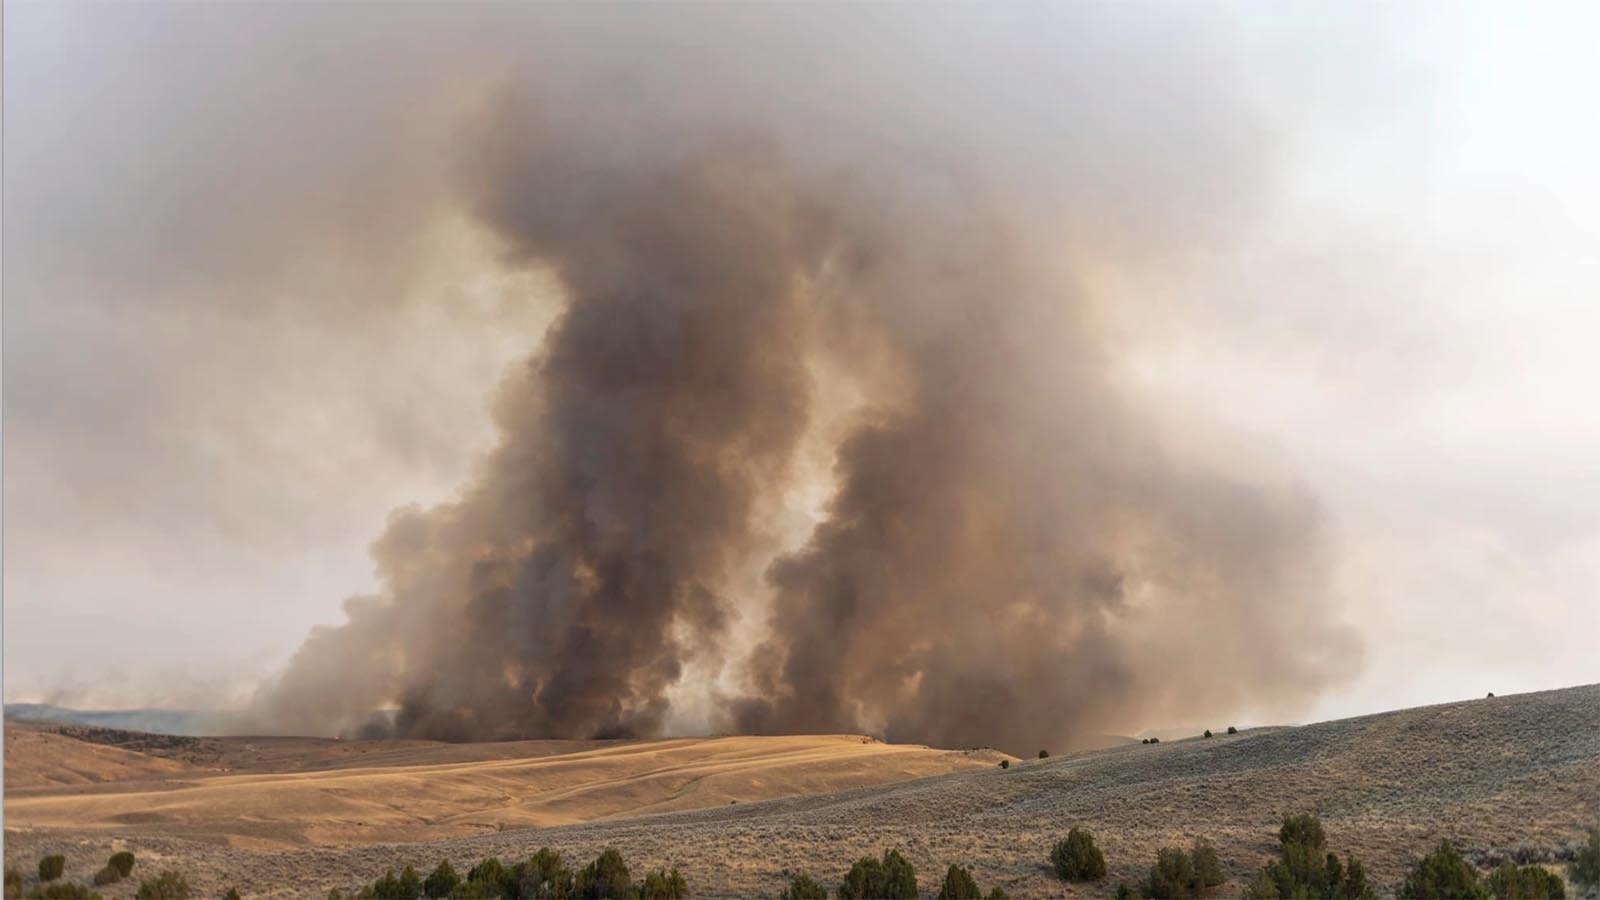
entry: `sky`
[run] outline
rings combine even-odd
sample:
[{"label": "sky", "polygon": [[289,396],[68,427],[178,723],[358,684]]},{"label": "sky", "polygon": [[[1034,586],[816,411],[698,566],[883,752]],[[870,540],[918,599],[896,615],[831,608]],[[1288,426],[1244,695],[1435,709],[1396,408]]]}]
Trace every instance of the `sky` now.
[{"label": "sky", "polygon": [[[461,196],[473,159],[465,134],[508,82],[532,82],[556,98],[622,95],[669,122],[714,115],[755,122],[816,160],[939,159],[995,187],[1013,222],[1071,273],[1116,390],[1144,415],[1167,453],[1303,493],[1316,508],[1318,604],[1360,639],[1347,668],[1293,710],[1236,708],[1240,724],[1283,714],[1304,722],[1455,699],[1600,681],[1600,251],[1600,124],[1592,110],[1600,63],[1585,44],[1600,22],[1592,5],[1407,4],[1002,5],[985,10],[741,7],[576,12],[566,7],[104,6],[12,2],[5,10],[3,224],[4,697],[90,707],[239,705],[287,663],[313,626],[341,623],[345,598],[379,589],[370,549],[395,511],[455,499],[496,442],[496,398],[562,309],[562,285],[546,271],[520,264]],[[792,512],[810,522],[829,489],[820,474]]]}]

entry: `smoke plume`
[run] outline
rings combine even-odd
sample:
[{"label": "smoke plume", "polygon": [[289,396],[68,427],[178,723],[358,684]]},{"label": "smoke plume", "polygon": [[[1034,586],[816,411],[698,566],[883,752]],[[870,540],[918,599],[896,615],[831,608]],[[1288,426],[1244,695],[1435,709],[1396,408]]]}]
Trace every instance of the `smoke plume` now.
[{"label": "smoke plume", "polygon": [[[279,731],[354,732],[397,706],[387,731],[445,740],[653,735],[668,729],[692,671],[713,727],[765,733],[857,731],[946,746],[1064,747],[1108,730],[1244,709],[1292,710],[1353,667],[1357,650],[1322,595],[1316,502],[1296,488],[1264,484],[1187,459],[1163,437],[1112,376],[1117,355],[1076,269],[1096,249],[1133,265],[1157,251],[1134,244],[1187,234],[1181,214],[1143,221],[1133,192],[1095,200],[1107,182],[1205,192],[1146,157],[1149,130],[1087,150],[1048,178],[979,142],[942,154],[939,132],[874,140],[861,128],[784,119],[803,105],[778,90],[768,110],[708,89],[705,109],[661,108],[612,83],[574,80],[498,91],[463,125],[454,180],[458,203],[501,244],[505,266],[547,272],[562,286],[563,310],[495,400],[500,442],[455,503],[396,512],[374,550],[382,589],[347,602],[348,623],[317,630],[254,704],[256,717]],[[1225,182],[1245,167],[1224,141],[1188,160]],[[795,527],[797,496],[827,498]],[[1211,214],[1235,216],[1223,186]]]}]

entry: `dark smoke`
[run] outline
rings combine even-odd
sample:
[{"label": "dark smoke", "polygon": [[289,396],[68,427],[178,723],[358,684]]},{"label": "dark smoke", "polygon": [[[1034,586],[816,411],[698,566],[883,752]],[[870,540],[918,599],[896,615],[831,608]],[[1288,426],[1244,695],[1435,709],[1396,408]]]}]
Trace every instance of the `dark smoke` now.
[{"label": "dark smoke", "polygon": [[332,674],[345,670],[351,644],[381,658],[378,682],[333,713],[354,716],[394,691],[400,733],[459,739],[499,736],[611,736],[655,733],[667,708],[662,692],[679,678],[685,658],[720,639],[730,610],[722,585],[730,568],[757,547],[750,520],[761,491],[785,481],[788,461],[807,419],[805,274],[816,267],[824,229],[786,183],[776,149],[747,138],[606,164],[593,156],[607,151],[554,130],[536,133],[497,130],[474,161],[478,207],[520,260],[553,268],[571,298],[525,375],[507,386],[499,418],[505,437],[478,484],[456,506],[399,516],[376,550],[388,593],[353,611],[349,627],[315,636],[292,666],[273,702],[294,717]]},{"label": "dark smoke", "polygon": [[[776,595],[771,634],[751,659],[755,694],[734,703],[737,727],[754,732],[878,730],[891,739],[957,746],[991,744],[1019,751],[1088,739],[1093,724],[1228,708],[1314,690],[1351,652],[1341,635],[1315,622],[1315,521],[1308,502],[1246,487],[1212,474],[1187,472],[1161,453],[1106,382],[1104,353],[1083,330],[1083,306],[980,208],[922,209],[890,220],[841,289],[868,319],[901,383],[899,402],[868,418],[837,449],[838,491],[806,547],[775,562],[769,573]],[[1177,631],[1179,646],[1168,646],[1164,627]]]},{"label": "dark smoke", "polygon": [[[703,686],[724,725],[753,732],[874,731],[894,740],[1032,750],[1166,718],[1243,709],[1292,709],[1353,664],[1350,637],[1330,624],[1321,594],[1315,504],[1297,492],[1263,488],[1180,462],[1111,382],[1112,348],[1097,334],[1093,311],[1037,226],[963,163],[865,157],[829,165],[797,151],[793,136],[726,117],[646,117],[631,107],[507,96],[488,104],[462,144],[460,186],[464,205],[504,243],[508,265],[549,269],[565,289],[565,309],[497,402],[501,443],[456,504],[397,513],[374,550],[383,590],[348,603],[349,624],[316,632],[257,702],[257,713],[282,731],[355,731],[392,704],[398,734],[449,739],[655,735],[666,726],[672,692],[693,664],[733,679],[734,687]],[[807,440],[832,440],[833,496],[808,539],[784,551],[765,514],[796,486]],[[754,648],[738,646],[733,621],[768,611],[771,621]],[[738,591],[736,572],[764,558],[770,596]]]}]

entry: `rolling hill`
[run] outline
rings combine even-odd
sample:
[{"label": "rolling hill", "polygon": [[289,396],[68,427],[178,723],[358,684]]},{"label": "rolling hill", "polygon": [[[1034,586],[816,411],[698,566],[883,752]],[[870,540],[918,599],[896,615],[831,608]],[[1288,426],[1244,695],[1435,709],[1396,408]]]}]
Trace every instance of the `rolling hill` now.
[{"label": "rolling hill", "polygon": [[[969,865],[982,885],[1000,884],[1014,896],[1104,896],[1119,881],[1137,881],[1159,848],[1207,836],[1217,844],[1230,880],[1220,895],[1232,896],[1275,849],[1277,824],[1287,812],[1317,812],[1327,827],[1330,849],[1359,856],[1378,885],[1393,885],[1415,854],[1448,837],[1482,864],[1513,853],[1534,860],[1559,861],[1600,816],[1600,685],[1426,707],[1305,726],[1089,751],[999,768],[977,756],[919,778],[906,763],[941,751],[861,743],[862,738],[738,738],[593,748],[543,758],[440,763],[438,796],[501,790],[511,796],[498,817],[475,820],[506,829],[454,838],[428,778],[400,767],[387,798],[397,822],[441,823],[439,840],[283,849],[237,833],[199,834],[203,816],[184,826],[130,819],[116,783],[25,792],[7,797],[6,862],[24,866],[44,852],[63,852],[86,867],[118,846],[183,869],[208,894],[233,883],[264,895],[290,896],[355,885],[405,863],[428,868],[447,857],[459,868],[482,856],[518,859],[547,844],[581,861],[613,846],[638,869],[677,866],[699,896],[775,895],[792,872],[806,872],[831,886],[853,858],[898,846],[917,867],[926,893],[951,861]],[[1111,869],[1106,884],[1077,887],[1054,881],[1046,865],[1049,844],[1076,824],[1094,829]],[[346,804],[374,800],[341,793],[345,778],[383,779],[386,766],[279,775],[308,781],[287,795],[285,806],[319,801],[301,812],[334,821],[351,814]],[[831,786],[798,773],[844,769],[850,759],[863,768],[896,767],[900,776],[858,786]],[[777,798],[727,803],[742,790],[770,789],[765,756],[781,771],[794,764]],[[690,786],[712,802],[690,810],[661,794]],[[529,789],[519,797],[500,780],[526,770]],[[158,812],[168,800],[149,790],[139,802]],[[639,754],[658,754],[657,763],[622,763]],[[622,770],[633,771],[634,787],[615,785]],[[245,815],[248,809],[222,804],[216,813]],[[570,802],[599,815],[583,822]],[[276,815],[264,799],[254,816]]]}]

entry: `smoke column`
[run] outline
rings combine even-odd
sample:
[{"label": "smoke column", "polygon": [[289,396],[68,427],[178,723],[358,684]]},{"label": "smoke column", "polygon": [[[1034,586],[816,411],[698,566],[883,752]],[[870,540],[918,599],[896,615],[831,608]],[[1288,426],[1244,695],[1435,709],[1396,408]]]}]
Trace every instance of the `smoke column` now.
[{"label": "smoke column", "polygon": [[[253,714],[269,728],[297,732],[376,730],[373,711],[395,705],[394,733],[451,740],[654,735],[668,726],[672,695],[692,665],[720,675],[705,691],[718,726],[760,733],[870,731],[894,740],[1031,751],[1169,717],[1244,709],[1293,709],[1354,667],[1359,649],[1329,613],[1320,585],[1316,505],[1303,491],[1261,485],[1185,462],[1161,441],[1108,375],[1116,353],[1054,241],[1104,212],[1065,204],[1044,217],[1015,199],[1026,192],[976,161],[893,149],[842,153],[857,142],[792,126],[732,102],[708,112],[666,113],[570,84],[496,93],[463,129],[456,182],[461,205],[503,244],[506,265],[548,271],[563,288],[564,309],[496,399],[500,444],[454,504],[398,511],[374,549],[382,590],[347,602],[348,623],[315,631],[280,677],[260,690]],[[820,441],[827,459],[829,498],[808,533],[784,545],[769,516],[812,474],[804,462]],[[736,576],[756,564],[765,585],[749,592]],[[736,620],[758,623],[756,642],[735,641]]]}]

